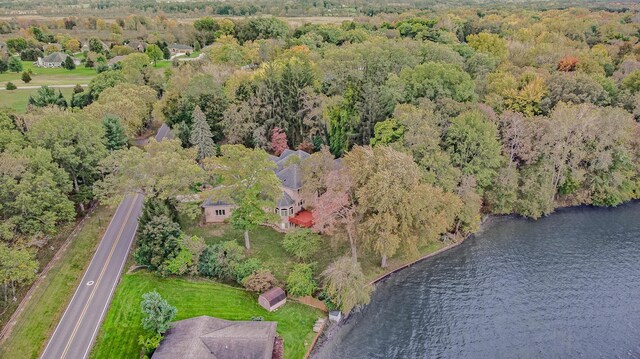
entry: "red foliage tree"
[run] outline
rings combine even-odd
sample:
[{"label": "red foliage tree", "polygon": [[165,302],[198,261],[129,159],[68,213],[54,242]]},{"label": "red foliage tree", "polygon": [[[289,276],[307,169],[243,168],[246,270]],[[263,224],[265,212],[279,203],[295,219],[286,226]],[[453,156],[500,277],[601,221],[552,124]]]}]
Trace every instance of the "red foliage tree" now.
[{"label": "red foliage tree", "polygon": [[312,153],[314,149],[313,144],[312,144],[307,140],[305,139],[304,141],[300,143],[297,147],[298,150],[300,150],[304,151],[308,153]]},{"label": "red foliage tree", "polygon": [[558,64],[557,69],[560,71],[568,72],[575,71],[578,63],[579,62],[578,58],[577,58],[573,56],[565,56]]},{"label": "red foliage tree", "polygon": [[288,149],[287,137],[285,132],[279,127],[275,127],[272,131],[271,141],[270,145],[271,149],[276,156],[280,156],[284,150]]}]

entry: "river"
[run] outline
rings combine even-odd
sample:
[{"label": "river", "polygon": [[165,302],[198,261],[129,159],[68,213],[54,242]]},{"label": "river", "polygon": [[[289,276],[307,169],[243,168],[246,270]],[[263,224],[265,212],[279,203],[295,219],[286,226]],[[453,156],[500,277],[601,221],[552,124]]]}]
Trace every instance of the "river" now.
[{"label": "river", "polygon": [[370,304],[354,314],[317,349],[313,359],[360,358],[640,358],[640,203],[635,202],[615,208],[596,208],[582,207],[560,210],[554,214],[536,221],[512,217],[495,217],[478,233],[459,246],[404,270],[378,285]]}]

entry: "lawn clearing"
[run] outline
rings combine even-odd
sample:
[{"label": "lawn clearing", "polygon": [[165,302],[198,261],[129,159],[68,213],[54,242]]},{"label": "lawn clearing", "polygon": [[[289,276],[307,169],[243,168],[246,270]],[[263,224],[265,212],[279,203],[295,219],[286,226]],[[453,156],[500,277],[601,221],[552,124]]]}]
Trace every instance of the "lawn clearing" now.
[{"label": "lawn clearing", "polygon": [[[253,257],[259,259],[265,268],[269,269],[276,278],[284,282],[292,268],[298,261],[286,252],[282,245],[284,234],[268,227],[260,226],[250,233],[251,250],[247,253],[249,257]],[[181,218],[180,223],[184,232],[190,235],[196,235],[202,238],[209,245],[226,241],[234,241],[244,247],[243,232],[227,224],[212,224],[204,226],[198,226],[196,222],[191,221],[185,218]],[[327,237],[322,237],[326,240],[320,247],[319,251],[310,260],[315,263],[314,275],[318,276],[329,264],[347,251],[346,243],[334,243]]]},{"label": "lawn clearing", "polygon": [[88,264],[105,228],[108,224],[114,210],[103,207],[99,207],[87,221],[82,229],[64,254],[50,271],[43,281],[34,292],[32,297],[9,337],[0,346],[0,358],[37,358],[56,326],[75,290]]},{"label": "lawn clearing", "polygon": [[24,86],[62,85],[88,84],[92,78],[97,75],[95,69],[91,68],[85,68],[83,64],[78,66],[73,70],[69,70],[62,68],[42,68],[34,66],[32,61],[22,61],[23,67],[23,71],[27,71],[31,70],[33,73],[31,76],[33,80],[28,83],[24,83],[21,79],[22,72],[17,73],[13,72],[7,72],[0,74],[0,87],[5,88],[7,82],[13,82],[17,87]]},{"label": "lawn clearing", "polygon": [[124,275],[117,289],[93,351],[91,357],[95,359],[110,358],[137,358],[140,351],[137,338],[145,333],[141,326],[142,315],[140,307],[142,294],[155,289],[172,305],[178,309],[175,321],[205,315],[230,320],[250,320],[254,317],[261,316],[267,321],[277,321],[277,333],[284,338],[285,358],[298,359],[303,357],[314,337],[312,328],[316,320],[323,315],[320,311],[298,303],[290,302],[275,312],[269,313],[257,304],[257,294],[208,280],[192,280],[180,278],[163,278],[147,272],[139,272]]},{"label": "lawn clearing", "polygon": [[[0,107],[8,107],[18,112],[22,113],[26,112],[27,103],[30,96],[35,94],[39,89],[18,89],[13,91],[1,90],[0,93]],[[73,88],[62,88],[56,89],[56,93],[59,89],[68,102],[70,101],[73,93]]]}]

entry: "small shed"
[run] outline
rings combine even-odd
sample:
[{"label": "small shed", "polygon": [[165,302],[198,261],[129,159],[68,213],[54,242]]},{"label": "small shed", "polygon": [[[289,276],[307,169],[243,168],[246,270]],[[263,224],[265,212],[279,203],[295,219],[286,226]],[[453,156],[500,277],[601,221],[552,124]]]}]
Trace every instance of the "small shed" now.
[{"label": "small shed", "polygon": [[264,293],[259,296],[258,302],[262,307],[271,312],[277,309],[286,303],[286,294],[283,289],[279,287],[275,287]]}]

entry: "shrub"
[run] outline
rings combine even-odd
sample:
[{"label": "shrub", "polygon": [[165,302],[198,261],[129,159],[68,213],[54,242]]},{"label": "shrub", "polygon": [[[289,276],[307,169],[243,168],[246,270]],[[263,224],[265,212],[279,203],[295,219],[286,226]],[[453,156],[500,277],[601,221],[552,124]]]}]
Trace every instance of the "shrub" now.
[{"label": "shrub", "polygon": [[154,290],[154,291],[143,294],[142,297],[141,309],[144,315],[142,322],[143,328],[157,334],[162,334],[168,330],[171,322],[176,315],[177,309],[169,304],[159,293]]},{"label": "shrub", "polygon": [[255,272],[244,279],[242,283],[244,287],[248,290],[260,293],[267,291],[272,288],[278,285],[277,281],[270,271],[262,269]]},{"label": "shrub", "polygon": [[287,289],[288,293],[294,296],[299,296],[299,297],[311,295],[317,287],[316,283],[313,279],[313,270],[309,264],[296,264],[290,273],[287,279]]},{"label": "shrub", "polygon": [[162,334],[156,334],[148,336],[139,335],[138,343],[141,347],[141,357],[144,355],[151,355],[159,345],[163,338]]},{"label": "shrub", "polygon": [[32,79],[29,73],[27,72],[23,72],[21,76],[21,80],[25,83],[29,83]]},{"label": "shrub", "polygon": [[210,246],[205,249],[200,257],[198,267],[198,271],[203,275],[224,280],[236,280],[236,268],[244,260],[244,251],[242,247],[233,241],[228,241]]},{"label": "shrub", "polygon": [[309,229],[296,229],[286,234],[283,240],[283,247],[288,253],[302,260],[309,259],[312,255],[318,251],[320,243],[320,236]]},{"label": "shrub", "polygon": [[17,86],[11,82],[8,82],[6,85],[6,90],[16,90],[17,88]]},{"label": "shrub", "polygon": [[236,281],[240,284],[242,284],[243,280],[252,274],[256,272],[261,268],[261,264],[259,260],[255,258],[251,258],[240,263],[236,266],[234,271],[235,273]]}]

